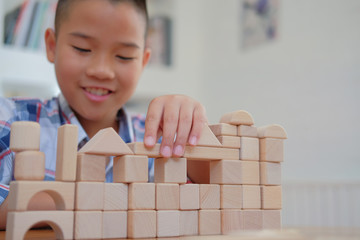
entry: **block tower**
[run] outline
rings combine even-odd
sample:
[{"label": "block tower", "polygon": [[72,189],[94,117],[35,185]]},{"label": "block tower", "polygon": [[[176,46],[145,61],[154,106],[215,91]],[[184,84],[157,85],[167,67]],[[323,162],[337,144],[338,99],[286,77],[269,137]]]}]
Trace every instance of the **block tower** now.
[{"label": "block tower", "polygon": [[[77,127],[72,125],[65,125],[59,128],[56,178],[54,182],[43,182],[44,173],[44,156],[39,151],[38,143],[40,128],[36,123],[26,122],[17,122],[12,125],[11,138],[11,149],[16,152],[15,163],[15,180],[10,185],[9,205],[6,239],[22,239],[27,230],[36,223],[46,221],[54,230],[58,239],[99,239],[122,238],[145,238],[227,234],[233,231],[268,229],[279,229],[281,225],[280,213],[281,205],[281,173],[280,164],[283,160],[283,140],[287,137],[284,130],[279,124],[256,128],[252,116],[245,111],[236,111],[224,115],[218,124],[204,126],[202,135],[197,146],[186,146],[184,154],[181,158],[162,158],[160,154],[160,144],[156,144],[152,149],[146,148],[143,143],[132,143],[126,144],[112,128],[102,129],[77,153]],[[57,211],[27,211],[27,205],[31,198],[39,192],[46,192],[55,200]],[[105,183],[105,168],[113,156],[113,183]],[[148,183],[148,158],[155,158],[154,183]],[[38,174],[29,170],[28,165],[41,170]],[[194,183],[187,183],[187,175]],[[33,146],[35,138],[37,145]]]}]

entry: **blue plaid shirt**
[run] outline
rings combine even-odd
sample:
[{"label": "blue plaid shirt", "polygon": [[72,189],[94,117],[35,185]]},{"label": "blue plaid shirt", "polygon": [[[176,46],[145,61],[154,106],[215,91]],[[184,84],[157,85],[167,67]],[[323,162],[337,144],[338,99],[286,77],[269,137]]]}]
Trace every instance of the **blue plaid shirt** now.
[{"label": "blue plaid shirt", "polygon": [[[89,140],[89,138],[66,101],[62,94],[59,97],[44,101],[36,99],[20,98],[14,98],[8,99],[4,98],[0,98],[0,204],[4,201],[8,194],[10,181],[14,180],[13,171],[14,153],[9,149],[10,133],[10,127],[13,121],[34,121],[39,123],[41,127],[40,144],[40,151],[44,152],[46,157],[45,170],[45,179],[50,181],[55,179],[56,158],[56,149],[57,131],[58,127],[64,124],[73,124],[77,125],[79,129],[78,140],[78,150]],[[118,113],[117,117],[119,124],[119,134],[125,142],[136,142],[143,141],[145,120],[145,116],[141,114],[127,114],[123,107]],[[112,159],[106,169],[106,181],[111,183],[113,178],[112,173]],[[153,181],[153,159],[149,159],[149,181]]]}]

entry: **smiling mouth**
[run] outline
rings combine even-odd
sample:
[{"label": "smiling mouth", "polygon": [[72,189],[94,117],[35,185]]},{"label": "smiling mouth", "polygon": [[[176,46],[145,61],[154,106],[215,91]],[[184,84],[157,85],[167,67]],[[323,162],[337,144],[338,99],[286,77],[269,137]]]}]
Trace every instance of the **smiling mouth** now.
[{"label": "smiling mouth", "polygon": [[86,87],[85,87],[84,90],[89,93],[93,95],[100,96],[104,96],[108,95],[113,92],[107,89],[102,88]]}]

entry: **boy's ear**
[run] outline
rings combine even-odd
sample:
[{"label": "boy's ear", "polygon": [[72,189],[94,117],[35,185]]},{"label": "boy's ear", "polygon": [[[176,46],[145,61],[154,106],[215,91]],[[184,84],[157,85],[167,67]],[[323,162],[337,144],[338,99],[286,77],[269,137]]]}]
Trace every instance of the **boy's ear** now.
[{"label": "boy's ear", "polygon": [[55,59],[56,43],[56,38],[54,30],[50,28],[48,28],[45,33],[45,37],[46,51],[48,61],[49,61],[52,63],[54,63]]},{"label": "boy's ear", "polygon": [[151,54],[151,49],[147,47],[145,47],[143,59],[143,68],[148,64]]}]

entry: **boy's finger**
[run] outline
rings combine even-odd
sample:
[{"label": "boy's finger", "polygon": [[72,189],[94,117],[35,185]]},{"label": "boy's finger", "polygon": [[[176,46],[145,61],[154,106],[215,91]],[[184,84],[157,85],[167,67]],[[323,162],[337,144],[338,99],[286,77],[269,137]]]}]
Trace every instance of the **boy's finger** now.
[{"label": "boy's finger", "polygon": [[193,110],[194,108],[192,104],[181,106],[180,113],[178,127],[176,138],[176,140],[174,144],[173,155],[177,157],[181,157],[184,153],[185,146],[188,140],[191,127],[193,120]]},{"label": "boy's finger", "polygon": [[204,126],[207,122],[205,110],[201,105],[197,107],[196,107],[194,111],[193,118],[192,128],[189,137],[189,141],[188,141],[190,145],[195,146],[197,143],[201,135],[202,130]]},{"label": "boy's finger", "polygon": [[178,125],[179,117],[179,105],[173,103],[170,105],[165,105],[164,109],[163,120],[163,136],[160,149],[160,152],[162,156],[168,158],[172,156],[173,146],[175,136]]},{"label": "boy's finger", "polygon": [[152,101],[149,106],[145,122],[145,127],[144,142],[145,146],[150,147],[154,146],[157,141],[158,133],[160,127],[160,123],[162,118],[164,105],[161,101]]}]

